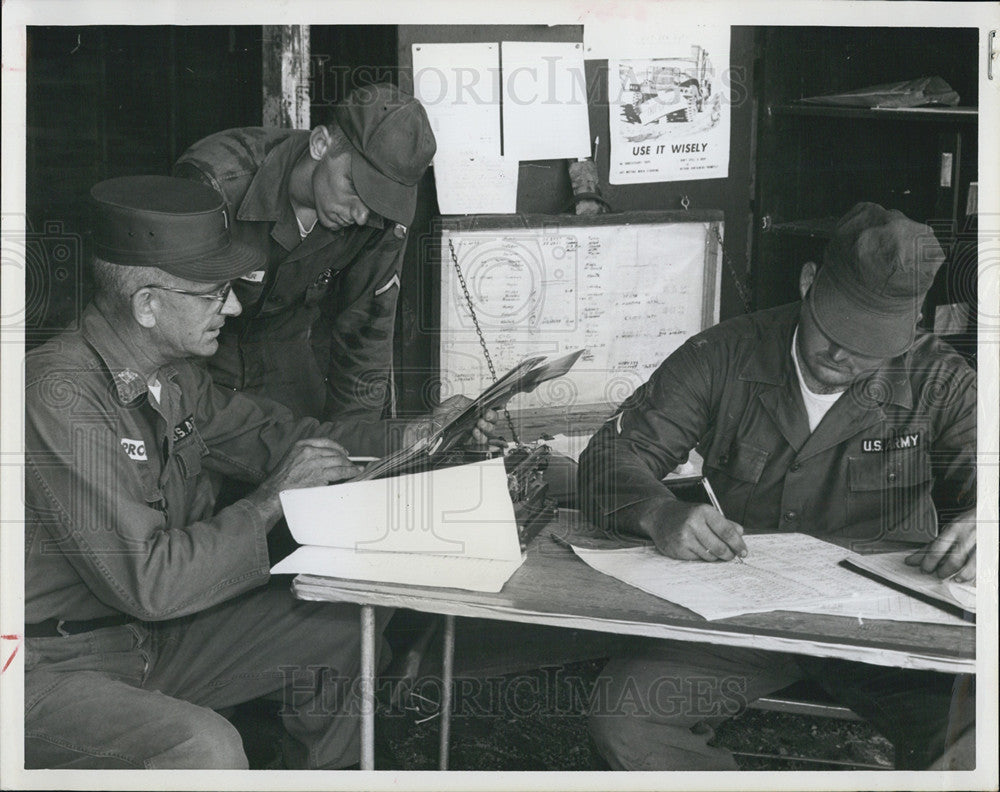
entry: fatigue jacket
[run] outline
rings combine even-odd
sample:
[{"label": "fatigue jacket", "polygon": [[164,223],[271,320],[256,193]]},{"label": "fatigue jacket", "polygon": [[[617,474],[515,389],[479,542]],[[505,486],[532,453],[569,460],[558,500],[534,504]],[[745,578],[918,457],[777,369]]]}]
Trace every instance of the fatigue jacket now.
[{"label": "fatigue jacket", "polygon": [[621,410],[597,432],[581,458],[579,474],[580,497],[585,513],[604,528],[626,530],[657,511],[668,521],[676,501],[660,480],[695,448],[704,457],[704,470],[726,515],[750,532],[784,531],[867,540],[885,539],[926,540],[935,536],[938,516],[944,521],[975,505],[976,379],[974,372],[951,348],[932,335],[920,333],[913,348],[845,391],[811,434],[791,355],[792,335],[798,321],[800,302],[726,321],[686,341],[622,406]]},{"label": "fatigue jacket", "polygon": [[160,403],[149,398],[140,355],[124,333],[119,333],[92,304],[84,312],[80,331],[62,334],[27,355],[25,405],[26,621],[33,624],[49,618],[83,620],[122,612],[150,622],[197,612],[264,583],[269,577],[266,522],[251,501],[240,500],[214,515],[214,490],[206,472],[212,470],[247,481],[259,482],[297,439],[329,433],[330,427],[309,418],[297,420],[280,404],[215,387],[203,367],[184,360],[159,369]]},{"label": "fatigue jacket", "polygon": [[[178,160],[173,173],[209,184],[225,198],[233,219],[233,237],[260,250],[266,257],[266,268],[234,282],[234,292],[245,308],[241,316],[228,320],[219,337],[219,349],[208,364],[218,385],[268,396],[288,406],[296,416],[331,418],[352,414],[374,419],[382,412],[392,360],[392,341],[406,228],[372,213],[365,225],[330,231],[318,223],[303,241],[288,194],[288,179],[294,165],[308,146],[309,132],[274,128],[239,128],[216,133],[192,145]],[[323,318],[313,339],[310,335],[322,308]]]}]

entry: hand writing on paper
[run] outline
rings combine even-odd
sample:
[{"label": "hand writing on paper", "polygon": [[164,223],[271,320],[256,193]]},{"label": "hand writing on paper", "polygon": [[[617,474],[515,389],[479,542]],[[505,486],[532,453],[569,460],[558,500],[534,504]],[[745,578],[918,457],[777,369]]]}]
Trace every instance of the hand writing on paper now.
[{"label": "hand writing on paper", "polygon": [[962,514],[946,527],[938,537],[919,550],[906,557],[905,562],[911,566],[919,566],[924,573],[936,575],[940,580],[954,576],[955,582],[967,582],[974,581],[976,577],[976,532],[975,509]]},{"label": "hand writing on paper", "polygon": [[346,450],[339,444],[327,438],[310,438],[296,442],[256,490],[248,498],[258,507],[268,520],[276,521],[282,515],[278,493],[283,490],[325,485],[353,477],[359,472],[359,468],[349,461]]},{"label": "hand writing on paper", "polygon": [[681,560],[729,561],[737,557],[745,557],[747,549],[742,537],[744,527],[726,518],[714,507],[704,504],[692,504],[680,502],[670,502],[640,518],[640,526],[650,537],[659,551],[669,557]]}]

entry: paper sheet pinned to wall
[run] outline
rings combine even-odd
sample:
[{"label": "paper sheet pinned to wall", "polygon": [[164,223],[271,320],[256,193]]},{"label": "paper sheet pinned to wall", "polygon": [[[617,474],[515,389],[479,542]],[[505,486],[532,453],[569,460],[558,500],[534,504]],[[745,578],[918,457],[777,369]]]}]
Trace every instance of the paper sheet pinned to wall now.
[{"label": "paper sheet pinned to wall", "polygon": [[440,214],[513,214],[516,210],[519,163],[517,159],[461,151],[440,153],[435,157],[433,168]]},{"label": "paper sheet pinned to wall", "polygon": [[501,46],[503,75],[503,119],[504,155],[522,160],[533,160],[588,157],[592,154],[582,44],[550,42],[503,42]]},{"label": "paper sheet pinned to wall", "polygon": [[437,151],[432,164],[440,214],[488,213],[512,213],[516,211],[518,159],[501,156],[499,45],[495,43],[462,43],[458,44],[413,44],[412,49],[415,95],[426,109],[437,143]]},{"label": "paper sheet pinned to wall", "polygon": [[497,43],[465,43],[461,44],[416,44],[412,46],[414,94],[426,111],[437,142],[437,155],[462,151],[484,156],[500,156],[499,51]]},{"label": "paper sheet pinned to wall", "polygon": [[608,59],[608,102],[610,141],[609,183],[616,184],[694,180],[728,177],[731,93],[729,69],[729,26],[696,26],[681,28],[673,26],[669,36],[656,39],[662,49],[643,57],[615,55]]},{"label": "paper sheet pinned to wall", "polygon": [[[583,35],[584,58],[590,60],[621,58],[653,58],[662,57],[676,46],[679,36],[688,35],[691,30],[696,31],[717,26],[678,24],[677,9],[668,4],[649,5],[643,18],[628,18],[627,12],[616,13],[614,19],[602,19],[598,22],[585,22]],[[730,26],[724,26],[727,33]]]}]

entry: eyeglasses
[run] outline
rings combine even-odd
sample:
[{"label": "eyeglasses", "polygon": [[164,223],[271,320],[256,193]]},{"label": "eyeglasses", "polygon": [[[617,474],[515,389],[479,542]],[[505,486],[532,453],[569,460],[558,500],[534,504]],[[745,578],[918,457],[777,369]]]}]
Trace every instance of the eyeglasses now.
[{"label": "eyeglasses", "polygon": [[196,292],[155,284],[148,284],[140,288],[160,289],[188,296],[197,297],[206,300],[219,303],[215,311],[220,311],[225,304],[232,290],[232,286],[231,282],[227,282],[221,288],[208,292]]}]

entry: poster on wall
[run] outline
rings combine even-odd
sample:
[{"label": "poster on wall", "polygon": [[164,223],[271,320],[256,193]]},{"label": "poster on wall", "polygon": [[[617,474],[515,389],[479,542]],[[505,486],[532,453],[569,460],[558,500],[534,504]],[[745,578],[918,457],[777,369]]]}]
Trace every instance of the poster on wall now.
[{"label": "poster on wall", "polygon": [[699,27],[683,37],[672,36],[664,45],[662,56],[627,59],[611,57],[608,61],[608,88],[611,144],[609,180],[612,184],[628,184],[728,177],[730,126],[729,51],[729,30],[727,26],[718,28]]}]

